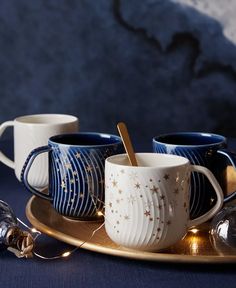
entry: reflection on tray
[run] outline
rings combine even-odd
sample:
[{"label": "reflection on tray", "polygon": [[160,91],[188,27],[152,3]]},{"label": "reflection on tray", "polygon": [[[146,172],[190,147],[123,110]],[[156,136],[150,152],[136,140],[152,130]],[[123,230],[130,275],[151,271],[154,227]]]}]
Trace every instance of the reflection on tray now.
[{"label": "reflection on tray", "polygon": [[166,253],[171,253],[189,255],[195,256],[204,255],[218,255],[217,251],[214,248],[212,244],[210,232],[209,234],[209,224],[207,223],[202,225],[197,228],[193,229],[191,229],[185,237],[180,241],[173,246],[165,250]]}]

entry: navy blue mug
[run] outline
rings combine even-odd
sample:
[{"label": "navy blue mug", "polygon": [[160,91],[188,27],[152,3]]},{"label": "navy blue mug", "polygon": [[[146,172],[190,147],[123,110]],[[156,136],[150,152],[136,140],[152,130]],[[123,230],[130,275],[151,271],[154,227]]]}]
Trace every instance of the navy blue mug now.
[{"label": "navy blue mug", "polygon": [[[188,158],[192,164],[204,166],[210,170],[211,170],[221,186],[225,194],[224,202],[228,202],[236,197],[236,191],[228,195],[226,189],[227,184],[226,169],[228,165],[232,165],[235,169],[236,165],[236,156],[234,153],[227,150],[227,140],[224,136],[210,133],[192,132],[180,132],[178,133],[173,133],[160,135],[153,138],[153,151],[159,153],[174,154]],[[215,205],[216,196],[208,180],[204,175],[193,173],[191,177],[190,209],[190,214],[191,218],[199,217]]]},{"label": "navy blue mug", "polygon": [[[104,173],[105,159],[111,155],[123,153],[124,150],[121,138],[118,136],[106,134],[85,132],[86,133],[78,133],[57,135],[50,138],[47,146],[37,148],[31,152],[26,161],[22,170],[21,176],[21,180],[27,189],[34,194],[52,202],[53,206],[57,212],[67,217],[84,220],[93,220],[98,218],[97,212],[102,210],[104,205]],[[48,193],[41,192],[30,185],[28,179],[29,172],[35,158],[40,154],[45,152],[49,152],[49,182]],[[40,178],[40,170],[39,175]]]}]

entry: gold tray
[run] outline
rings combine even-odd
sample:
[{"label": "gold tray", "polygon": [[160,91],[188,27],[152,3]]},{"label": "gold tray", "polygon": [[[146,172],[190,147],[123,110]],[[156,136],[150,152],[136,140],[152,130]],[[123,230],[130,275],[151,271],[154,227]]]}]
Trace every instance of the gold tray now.
[{"label": "gold tray", "polygon": [[150,261],[175,262],[178,263],[236,263],[236,251],[235,254],[227,247],[218,247],[210,240],[209,229],[209,225],[207,224],[202,225],[191,231],[180,241],[175,245],[167,249],[160,252],[145,252],[125,249],[111,241],[105,231],[104,227],[100,228],[93,236],[93,232],[103,223],[99,222],[77,221],[66,218],[57,213],[49,202],[40,198],[33,196],[28,202],[26,208],[26,216],[34,227],[40,231],[59,240],[63,241],[69,244],[93,251],[110,255],[135,259]]}]

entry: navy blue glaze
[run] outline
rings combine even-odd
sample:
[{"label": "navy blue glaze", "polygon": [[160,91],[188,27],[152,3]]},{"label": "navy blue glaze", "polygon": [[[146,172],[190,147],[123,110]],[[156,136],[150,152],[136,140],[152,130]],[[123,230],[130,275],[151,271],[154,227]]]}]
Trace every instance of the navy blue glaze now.
[{"label": "navy blue glaze", "polygon": [[[190,160],[191,164],[204,166],[211,170],[219,182],[224,192],[226,188],[225,171],[227,165],[231,165],[236,166],[236,158],[234,154],[227,150],[227,141],[225,137],[221,135],[197,132],[181,132],[177,133],[165,134],[153,138],[153,152],[172,154],[183,156]],[[191,219],[201,215],[211,208],[215,204],[216,198],[214,190],[205,176],[198,173],[193,173],[191,180],[190,209]],[[230,195],[225,196],[225,202],[235,198],[236,194],[235,192]]]},{"label": "navy blue glaze", "polygon": [[[51,200],[55,209],[62,215],[74,218],[85,219],[95,219],[97,211],[102,210],[104,205],[104,173],[105,159],[110,156],[115,154],[124,153],[123,145],[120,137],[113,135],[94,133],[74,133],[72,134],[67,134],[54,136],[49,139],[48,146],[40,147],[31,152],[26,162],[22,171],[22,181],[28,190],[34,194],[48,200]],[[27,178],[30,168],[36,156],[44,152],[49,152],[49,195],[42,193],[29,185]]]}]

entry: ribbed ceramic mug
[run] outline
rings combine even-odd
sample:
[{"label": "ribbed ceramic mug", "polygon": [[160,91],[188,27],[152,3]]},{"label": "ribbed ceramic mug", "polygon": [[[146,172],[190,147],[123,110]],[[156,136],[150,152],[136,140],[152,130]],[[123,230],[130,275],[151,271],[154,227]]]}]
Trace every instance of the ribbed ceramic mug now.
[{"label": "ribbed ceramic mug", "polygon": [[[78,132],[79,126],[79,122],[77,117],[71,115],[57,114],[37,114],[33,115],[20,116],[13,121],[4,122],[0,127],[0,136],[2,135],[6,128],[13,126],[14,130],[14,161],[10,159],[0,151],[0,161],[6,165],[14,169],[17,179],[20,180],[21,171],[27,157],[31,151],[37,147],[47,144],[50,137],[57,134],[69,133],[74,132]],[[35,187],[42,188],[48,184],[48,167],[47,156],[41,155],[35,162],[33,165],[29,175],[29,183]]]},{"label": "ribbed ceramic mug", "polygon": [[[32,151],[27,160],[22,171],[22,181],[28,190],[34,194],[47,200],[51,201],[57,212],[67,217],[85,220],[90,220],[97,219],[97,212],[103,209],[104,203],[104,171],[105,159],[111,155],[124,152],[123,145],[120,137],[113,135],[97,133],[78,133],[59,135],[50,138],[47,146],[40,147]],[[31,186],[28,180],[28,176],[33,162],[38,155],[45,152],[49,152],[49,180],[48,195]]]},{"label": "ribbed ceramic mug", "polygon": [[[236,197],[236,192],[231,193],[227,193],[226,188],[227,184],[226,169],[228,165],[232,165],[235,169],[236,165],[236,158],[235,154],[227,150],[227,142],[225,137],[217,134],[194,132],[181,132],[177,133],[164,134],[153,138],[153,151],[159,153],[174,154],[188,158],[191,164],[201,165],[209,169],[214,175],[218,181],[224,193],[224,203]],[[190,214],[192,218],[201,215],[211,208],[216,203],[216,196],[214,190],[205,176],[193,173],[191,179]]]},{"label": "ribbed ceramic mug", "polygon": [[[127,155],[125,154],[112,156],[106,159],[105,168],[105,228],[108,235],[116,244],[129,248],[150,251],[154,251],[166,248],[181,239],[186,233],[189,228],[200,224],[210,219],[214,214],[218,212],[223,203],[223,193],[217,181],[211,172],[207,168],[195,165],[191,165],[188,159],[180,156],[151,153],[136,153],[136,157],[138,162],[138,166],[130,166]],[[208,178],[214,189],[217,196],[217,200],[214,206],[203,215],[192,220],[189,219],[189,196],[190,176],[191,172],[195,172],[199,174],[203,174]]]}]

